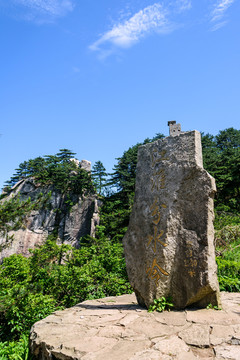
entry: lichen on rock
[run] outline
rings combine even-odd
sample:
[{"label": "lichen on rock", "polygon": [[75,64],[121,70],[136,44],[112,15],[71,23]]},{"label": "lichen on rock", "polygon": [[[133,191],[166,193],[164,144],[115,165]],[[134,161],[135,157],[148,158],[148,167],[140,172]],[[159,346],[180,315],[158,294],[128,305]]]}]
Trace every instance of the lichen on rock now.
[{"label": "lichen on rock", "polygon": [[139,148],[134,203],[127,232],[123,240],[125,251],[126,264],[130,283],[135,291],[139,304],[149,307],[156,298],[171,296],[176,308],[184,308],[190,305],[204,307],[210,303],[219,306],[219,289],[217,277],[217,268],[215,260],[213,217],[214,219],[213,202],[214,194],[216,190],[214,179],[204,170],[202,161],[201,138],[200,133],[196,131],[180,133],[176,136],[170,136]]}]

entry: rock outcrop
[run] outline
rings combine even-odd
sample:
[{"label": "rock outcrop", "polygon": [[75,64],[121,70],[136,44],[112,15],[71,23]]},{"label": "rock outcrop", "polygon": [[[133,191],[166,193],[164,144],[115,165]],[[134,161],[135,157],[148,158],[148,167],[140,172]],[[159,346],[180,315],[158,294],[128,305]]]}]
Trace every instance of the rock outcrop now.
[{"label": "rock outcrop", "polygon": [[149,307],[156,298],[171,296],[176,308],[184,308],[190,305],[205,307],[210,303],[219,306],[219,289],[217,277],[217,268],[215,260],[213,219],[214,215],[213,206],[213,199],[216,189],[214,180],[203,168],[200,132],[194,131],[181,133],[178,127],[175,136],[170,136],[139,148],[134,203],[127,232],[123,240],[129,280],[135,292],[140,305]]},{"label": "rock outcrop", "polygon": [[219,311],[203,309],[193,309],[184,311],[158,312],[150,313],[145,309],[139,306],[134,295],[124,295],[117,297],[112,297],[96,300],[89,300],[63,311],[58,311],[38,322],[32,328],[30,338],[30,347],[35,360],[178,360],[195,360],[200,359],[213,360],[240,360],[239,346],[240,342],[240,319],[239,315],[240,305],[240,293],[221,293],[223,309]]},{"label": "rock outcrop", "polygon": [[99,223],[99,201],[96,195],[80,196],[72,193],[67,197],[51,185],[47,186],[40,185],[32,178],[28,178],[17,183],[12,189],[9,195],[5,197],[2,201],[7,201],[11,198],[18,197],[22,200],[26,200],[30,197],[32,202],[36,201],[40,195],[47,198],[49,193],[51,194],[47,202],[38,209],[33,211],[25,217],[23,226],[19,229],[8,233],[8,237],[4,236],[0,237],[0,262],[6,257],[15,254],[22,254],[25,256],[29,256],[29,249],[33,248],[37,245],[43,244],[48,236],[53,233],[53,231],[57,232],[57,242],[63,243],[78,247],[80,238],[86,235],[94,236],[96,227]]}]

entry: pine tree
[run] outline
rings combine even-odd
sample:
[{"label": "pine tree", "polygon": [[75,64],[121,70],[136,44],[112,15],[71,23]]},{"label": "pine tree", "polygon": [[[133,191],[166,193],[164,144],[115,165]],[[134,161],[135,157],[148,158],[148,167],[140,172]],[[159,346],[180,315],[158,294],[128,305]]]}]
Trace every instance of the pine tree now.
[{"label": "pine tree", "polygon": [[98,193],[101,195],[103,190],[107,183],[106,180],[107,175],[108,175],[104,166],[102,162],[100,161],[98,161],[93,165],[92,174],[93,181]]},{"label": "pine tree", "polygon": [[56,156],[60,162],[66,162],[68,161],[76,155],[77,154],[68,149],[60,149],[58,153],[57,152]]}]

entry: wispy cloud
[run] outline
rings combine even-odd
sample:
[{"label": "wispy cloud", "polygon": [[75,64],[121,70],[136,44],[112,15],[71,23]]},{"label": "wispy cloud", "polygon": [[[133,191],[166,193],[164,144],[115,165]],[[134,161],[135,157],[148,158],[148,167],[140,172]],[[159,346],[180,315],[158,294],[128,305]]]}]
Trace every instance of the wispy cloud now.
[{"label": "wispy cloud", "polygon": [[90,46],[90,50],[100,50],[102,45],[108,43],[123,48],[130,47],[152,31],[159,31],[164,32],[168,31],[167,10],[163,8],[162,4],[156,3],[143,9],[138,12],[129,19],[120,24],[114,25],[112,29],[101,36],[99,40],[98,40]]},{"label": "wispy cloud", "polygon": [[176,0],[175,5],[177,8],[179,12],[180,12],[191,9],[192,7],[192,1],[190,0]]},{"label": "wispy cloud", "polygon": [[143,38],[153,33],[168,34],[180,26],[175,22],[170,19],[172,16],[183,12],[192,8],[192,0],[174,0],[170,2],[166,1],[158,2],[148,6],[132,15],[128,15],[127,20],[125,14],[121,14],[121,20],[113,25],[112,29],[101,35],[99,39],[89,46],[90,49],[99,53],[101,58],[104,58],[110,55],[118,48],[128,48],[140,41]]},{"label": "wispy cloud", "polygon": [[10,0],[12,3],[19,11],[25,19],[33,20],[38,19],[43,21],[48,19],[52,19],[58,17],[63,16],[68,12],[73,10],[74,6],[73,0]]},{"label": "wispy cloud", "polygon": [[215,3],[214,7],[211,13],[211,22],[214,23],[215,23],[212,28],[213,31],[217,30],[223,26],[227,23],[227,20],[223,21],[223,17],[224,17],[229,7],[233,4],[235,0],[220,0],[216,3]]}]

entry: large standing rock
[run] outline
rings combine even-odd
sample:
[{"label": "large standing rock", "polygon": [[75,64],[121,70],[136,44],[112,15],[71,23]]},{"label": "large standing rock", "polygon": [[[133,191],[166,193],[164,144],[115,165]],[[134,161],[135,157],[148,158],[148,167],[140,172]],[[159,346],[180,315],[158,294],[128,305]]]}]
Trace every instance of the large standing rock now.
[{"label": "large standing rock", "polygon": [[191,131],[162,139],[139,148],[136,181],[135,198],[128,229],[123,241],[124,243],[127,269],[130,282],[135,291],[139,304],[149,307],[153,300],[162,296],[171,296],[174,304],[179,309],[193,304],[202,308],[208,304],[219,305],[219,290],[214,248],[213,207],[213,199],[215,191],[215,181],[203,168],[202,160],[201,139],[200,133],[196,131]]}]

